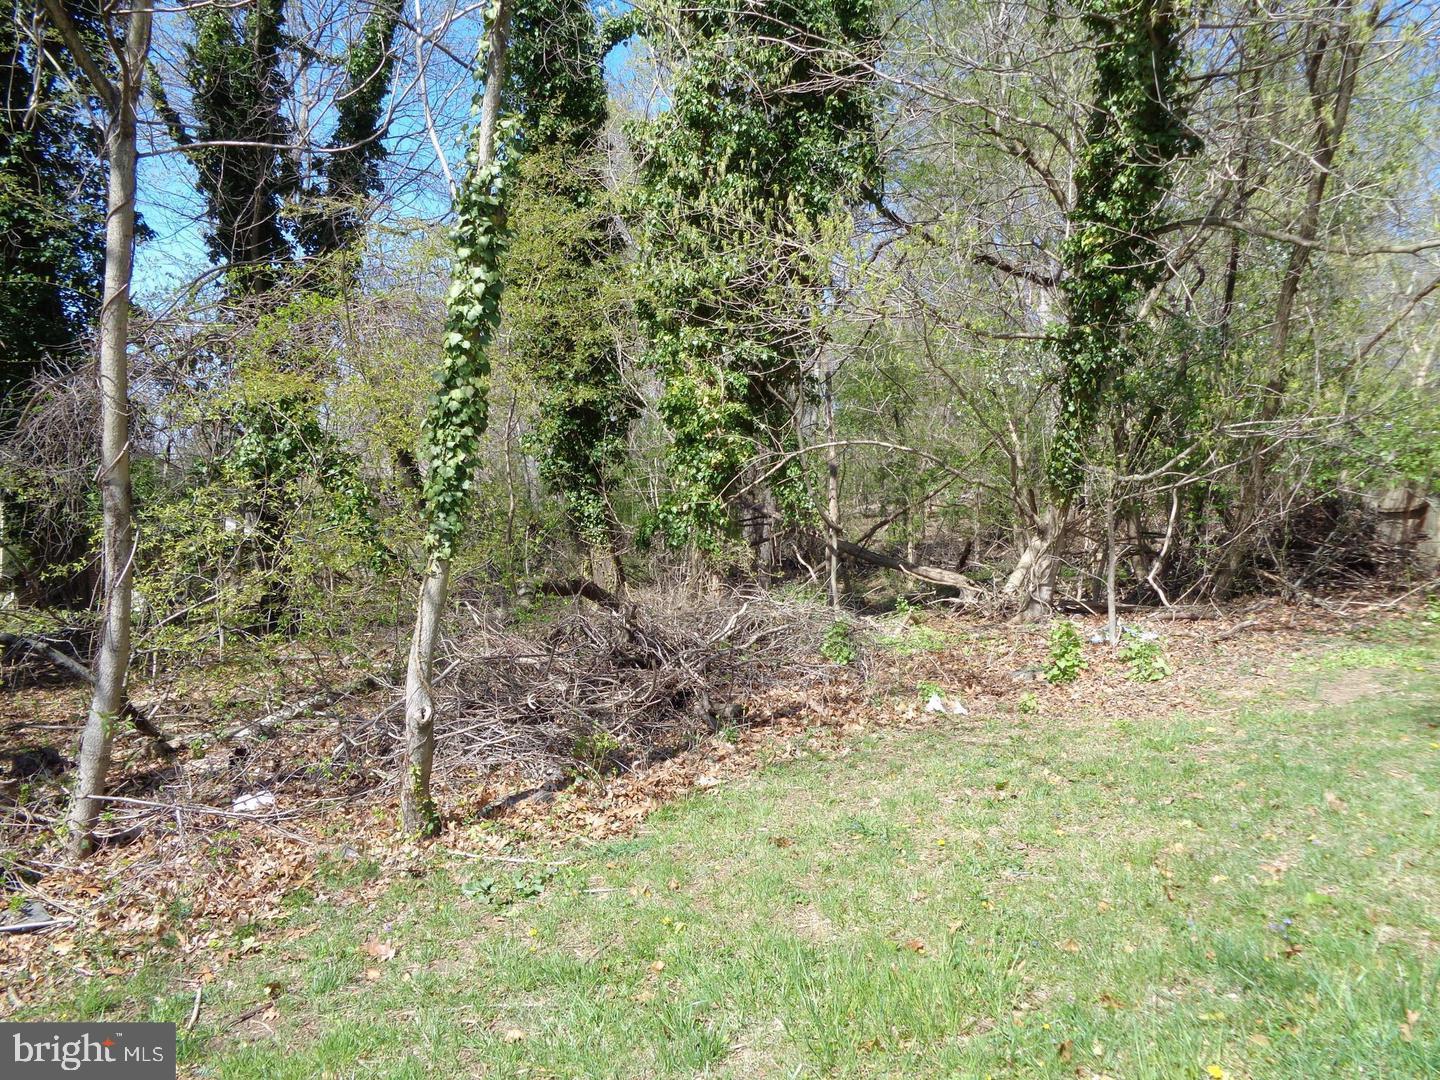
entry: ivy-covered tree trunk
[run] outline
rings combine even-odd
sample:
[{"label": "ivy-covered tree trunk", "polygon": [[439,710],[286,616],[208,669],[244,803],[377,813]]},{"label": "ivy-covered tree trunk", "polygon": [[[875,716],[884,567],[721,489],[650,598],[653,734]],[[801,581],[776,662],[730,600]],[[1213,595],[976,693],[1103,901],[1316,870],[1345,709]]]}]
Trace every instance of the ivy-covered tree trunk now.
[{"label": "ivy-covered tree trunk", "polygon": [[422,582],[405,678],[405,757],[401,783],[401,824],[409,835],[434,835],[440,823],[429,788],[435,744],[435,710],[432,682],[435,658],[455,547],[461,534],[477,462],[478,444],[487,422],[488,364],[486,353],[498,321],[502,281],[499,271],[504,224],[504,199],[497,142],[511,8],[509,0],[497,0],[489,17],[479,121],[465,176],[456,195],[452,283],[447,299],[446,335],[439,384],[426,429],[428,468],[425,483],[428,558]]},{"label": "ivy-covered tree trunk", "polygon": [[608,104],[603,67],[605,44],[587,0],[527,0],[517,5],[512,27],[506,101],[524,151],[513,180],[513,210],[505,266],[508,358],[513,372],[525,380],[537,406],[535,423],[524,439],[547,489],[562,501],[566,523],[597,584],[614,593],[623,587],[623,569],[619,563],[622,532],[611,497],[640,402],[621,372],[621,346],[615,328],[627,315],[629,276],[623,263],[623,242],[614,224],[618,211],[605,180]]},{"label": "ivy-covered tree trunk", "polygon": [[[876,6],[869,0],[786,0],[765,5],[680,5],[648,13],[657,49],[674,60],[676,73],[669,106],[640,131],[640,294],[637,309],[649,361],[664,383],[657,411],[668,432],[668,492],[655,523],[670,544],[716,552],[741,531],[746,504],[760,502],[763,534],[747,536],[762,571],[775,561],[770,505],[792,515],[809,507],[799,474],[794,417],[820,349],[814,316],[824,308],[831,268],[822,251],[828,235],[846,232],[843,217],[879,171],[874,130],[874,61],[879,37]],[[791,460],[769,475],[756,459]]]},{"label": "ivy-covered tree trunk", "polygon": [[94,827],[102,806],[115,729],[125,704],[129,663],[134,542],[131,501],[128,364],[130,298],[136,213],[137,112],[145,60],[150,44],[152,16],[148,8],[134,8],[127,17],[122,61],[113,84],[104,74],[67,17],[59,0],[47,0],[46,7],[75,59],[90,78],[106,106],[105,152],[109,171],[104,286],[99,329],[99,378],[101,405],[101,459],[99,482],[103,513],[103,602],[100,640],[93,666],[94,680],[91,702],[81,741],[74,794],[67,818],[67,848],[78,857],[92,849]]},{"label": "ivy-covered tree trunk", "polygon": [[1106,425],[1106,408],[1114,403],[1118,375],[1140,359],[1134,347],[1135,321],[1142,297],[1165,275],[1164,257],[1157,240],[1162,207],[1172,183],[1171,163],[1195,144],[1184,123],[1179,88],[1183,57],[1179,18],[1171,0],[1088,0],[1080,6],[1081,20],[1095,48],[1094,102],[1076,166],[1069,235],[1063,244],[1061,288],[1067,319],[1052,343],[1059,363],[1058,412],[1048,469],[1053,504],[1037,515],[1037,525],[1007,586],[1020,597],[1020,620],[1048,614],[1072,515],[1072,504],[1084,481],[1095,434]]}]

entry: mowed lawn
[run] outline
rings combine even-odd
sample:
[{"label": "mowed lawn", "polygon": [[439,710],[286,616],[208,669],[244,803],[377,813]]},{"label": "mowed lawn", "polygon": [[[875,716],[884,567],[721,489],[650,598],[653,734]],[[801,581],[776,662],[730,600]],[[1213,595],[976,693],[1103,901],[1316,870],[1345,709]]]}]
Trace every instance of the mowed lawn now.
[{"label": "mowed lawn", "polygon": [[[1331,1078],[1440,1076],[1440,652],[1433,623],[1413,621],[1368,644],[1343,643],[1297,667],[1289,693],[1116,722],[1103,715],[1007,715],[925,732],[880,732],[688,798],[653,817],[633,839],[565,850],[556,869],[450,860],[365,909],[291,898],[305,936],[265,947],[211,983],[196,1026],[182,1037],[182,1071],[216,1077],[896,1077]],[[133,981],[96,984],[68,1007],[76,1014],[186,1021],[194,985],[159,969]],[[275,1013],[252,1018],[269,997]]]}]

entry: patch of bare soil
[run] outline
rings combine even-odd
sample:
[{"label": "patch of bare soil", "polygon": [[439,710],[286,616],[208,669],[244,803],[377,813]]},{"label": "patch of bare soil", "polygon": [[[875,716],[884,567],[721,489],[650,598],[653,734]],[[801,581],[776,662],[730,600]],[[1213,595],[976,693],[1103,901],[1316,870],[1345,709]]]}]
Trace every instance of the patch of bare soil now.
[{"label": "patch of bare soil", "polygon": [[1322,705],[1328,707],[1344,707],[1385,692],[1390,688],[1373,673],[1364,671],[1349,671],[1325,680],[1319,691],[1319,700]]}]

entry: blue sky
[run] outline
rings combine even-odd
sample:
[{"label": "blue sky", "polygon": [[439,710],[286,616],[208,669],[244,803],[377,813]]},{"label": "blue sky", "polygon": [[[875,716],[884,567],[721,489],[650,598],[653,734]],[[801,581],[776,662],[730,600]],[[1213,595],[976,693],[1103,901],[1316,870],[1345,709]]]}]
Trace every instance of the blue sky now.
[{"label": "blue sky", "polygon": [[[195,172],[183,155],[177,153],[152,114],[143,120],[145,152],[140,164],[139,209],[155,237],[137,250],[136,295],[152,305],[194,281],[210,268],[201,221],[203,201],[195,189]],[[380,219],[390,226],[439,222],[449,215],[449,193],[425,121],[413,32],[402,25],[395,41],[399,58],[390,104],[391,122],[387,139],[387,190],[379,208]],[[452,171],[463,158],[463,133],[470,119],[473,79],[468,59],[474,55],[480,20],[478,9],[455,21],[437,47],[425,47],[425,95],[442,150]],[[368,2],[352,6],[348,0],[334,0],[334,9],[317,8],[326,24],[314,30],[305,21],[312,11],[307,2],[291,4],[289,29],[323,52],[337,53],[370,10]],[[177,76],[189,30],[188,21],[177,13],[162,14],[156,26],[154,60],[168,84],[178,84]],[[334,84],[318,88],[322,105],[290,116],[296,128],[308,123],[312,140],[322,146],[330,136]],[[623,94],[636,59],[629,44],[621,44],[607,59],[607,75]],[[420,0],[425,25],[434,25],[449,8],[445,0]],[[614,13],[629,6],[610,2],[601,9]],[[413,0],[406,7],[407,20],[415,21]],[[172,91],[172,100],[183,103],[183,90]]]}]

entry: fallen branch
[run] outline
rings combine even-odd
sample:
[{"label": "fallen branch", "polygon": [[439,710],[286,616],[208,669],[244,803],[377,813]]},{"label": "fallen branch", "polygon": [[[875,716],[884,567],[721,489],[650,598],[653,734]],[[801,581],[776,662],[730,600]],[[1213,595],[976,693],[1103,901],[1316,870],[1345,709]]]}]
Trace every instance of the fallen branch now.
[{"label": "fallen branch", "polygon": [[62,925],[73,923],[74,919],[43,919],[0,925],[0,933],[26,933],[39,931]]},{"label": "fallen branch", "polygon": [[[41,656],[71,676],[93,686],[95,679],[91,670],[76,658],[42,639],[0,631],[0,645],[7,649],[22,649],[28,653]],[[137,731],[151,739],[157,751],[164,756],[174,755],[184,744],[170,738],[128,700],[122,706],[121,714]]]},{"label": "fallen branch", "polygon": [[374,674],[366,674],[337,687],[322,691],[234,729],[221,736],[219,741],[224,742],[253,737],[271,737],[279,727],[309,712],[324,708],[345,697],[381,686],[381,680]]},{"label": "fallen branch", "polygon": [[841,554],[865,562],[901,572],[908,576],[932,585],[964,592],[979,593],[984,591],[961,573],[916,563],[905,559],[886,555],[842,538],[838,538],[838,547]]},{"label": "fallen branch", "polygon": [[1243,621],[1216,635],[1212,639],[1213,642],[1218,642],[1230,639],[1238,635],[1244,631],[1255,627],[1259,624],[1260,620],[1256,619],[1252,619]]}]

